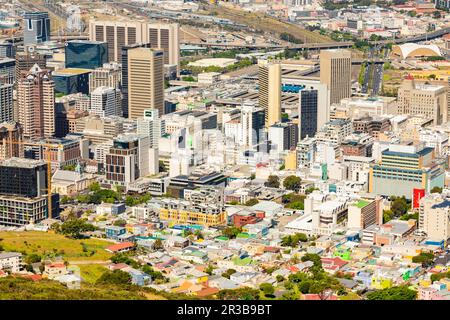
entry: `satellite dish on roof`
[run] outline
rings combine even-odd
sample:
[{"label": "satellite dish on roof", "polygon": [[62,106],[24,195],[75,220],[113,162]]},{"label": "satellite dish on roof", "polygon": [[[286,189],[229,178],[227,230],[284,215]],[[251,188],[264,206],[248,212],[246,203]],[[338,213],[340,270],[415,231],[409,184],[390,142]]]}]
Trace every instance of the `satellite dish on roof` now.
[{"label": "satellite dish on roof", "polygon": [[31,46],[29,47],[28,48],[28,52],[31,53],[35,51],[35,48]]}]

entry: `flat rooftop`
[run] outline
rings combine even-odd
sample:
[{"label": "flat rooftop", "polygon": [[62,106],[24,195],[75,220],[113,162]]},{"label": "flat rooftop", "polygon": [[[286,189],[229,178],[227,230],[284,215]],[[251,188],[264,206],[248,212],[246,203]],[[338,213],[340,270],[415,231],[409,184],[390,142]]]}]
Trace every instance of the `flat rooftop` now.
[{"label": "flat rooftop", "polygon": [[11,158],[0,161],[0,166],[7,167],[31,168],[34,168],[38,166],[45,165],[46,165],[46,162],[42,160],[38,160],[22,158],[13,157]]},{"label": "flat rooftop", "polygon": [[60,69],[56,71],[54,71],[52,75],[55,76],[66,76],[83,74],[92,72],[93,71],[88,69],[74,68],[67,68],[63,69]]}]

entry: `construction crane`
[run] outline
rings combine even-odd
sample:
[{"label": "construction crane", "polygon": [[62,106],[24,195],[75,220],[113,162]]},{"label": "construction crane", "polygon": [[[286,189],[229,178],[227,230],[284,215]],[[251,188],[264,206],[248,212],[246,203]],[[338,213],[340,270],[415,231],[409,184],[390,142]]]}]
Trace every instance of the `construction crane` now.
[{"label": "construction crane", "polygon": [[[14,141],[12,142],[7,142],[7,144],[22,145],[31,146],[35,146],[47,148],[46,151],[47,152],[45,162],[46,160],[47,166],[47,206],[48,218],[52,219],[52,187],[51,183],[52,175],[52,170],[50,152],[50,148],[54,148],[56,144],[38,143],[25,141]],[[23,154],[22,153],[19,146],[19,154]],[[11,155],[13,155],[13,151],[10,147]]]}]

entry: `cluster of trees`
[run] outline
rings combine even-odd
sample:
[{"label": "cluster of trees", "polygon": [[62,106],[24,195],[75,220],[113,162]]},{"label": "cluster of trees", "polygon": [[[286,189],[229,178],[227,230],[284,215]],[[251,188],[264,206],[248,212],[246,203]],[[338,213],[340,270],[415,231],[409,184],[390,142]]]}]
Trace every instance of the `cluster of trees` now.
[{"label": "cluster of trees", "polygon": [[113,270],[115,271],[106,270],[95,283],[100,284],[120,285],[124,285],[131,284],[131,275],[128,273],[121,270]]},{"label": "cluster of trees", "polygon": [[259,294],[260,292],[259,290],[250,288],[248,287],[244,287],[246,288],[241,288],[232,290],[230,289],[222,290],[218,292],[217,296],[219,300],[259,300],[260,296]]},{"label": "cluster of trees", "polygon": [[430,193],[442,193],[442,190],[444,190],[440,187],[437,186],[433,187],[430,191]]},{"label": "cluster of trees", "polygon": [[[384,210],[383,215],[383,219],[384,223],[388,222],[394,218],[401,217],[407,214],[408,210],[409,211],[411,207],[410,201],[409,203],[404,196],[400,197],[392,196],[390,197],[391,205],[391,209],[389,210]],[[408,218],[406,217],[406,215],[404,219]]]},{"label": "cluster of trees", "polygon": [[[152,280],[156,282],[157,283],[164,283],[168,281],[168,280],[161,272],[157,271],[156,271],[150,266],[146,264],[142,265],[140,264],[135,260],[131,258],[126,254],[120,253],[118,253],[113,256],[110,260],[114,263],[124,263],[132,267],[132,268],[140,270],[147,274],[151,276]],[[107,275],[108,278],[111,275]]]},{"label": "cluster of trees", "polygon": [[113,190],[107,189],[102,189],[99,183],[96,182],[90,186],[89,191],[90,189],[90,194],[82,194],[77,196],[77,201],[81,203],[85,203],[100,204],[103,202],[110,203],[114,203],[114,202],[122,199],[121,193]]},{"label": "cluster of trees", "polygon": [[263,184],[267,187],[274,188],[279,188],[280,186],[280,181],[278,176],[276,175],[269,175],[268,180]]},{"label": "cluster of trees", "polygon": [[259,200],[255,198],[253,198],[249,199],[249,200],[245,202],[245,206],[253,206],[259,203]]},{"label": "cluster of trees", "polygon": [[98,230],[95,226],[89,223],[84,219],[80,219],[74,216],[70,216],[65,222],[61,224],[55,223],[50,228],[55,231],[55,232],[66,236],[71,238],[78,239],[83,238],[82,233],[85,232]]},{"label": "cluster of trees", "polygon": [[303,41],[297,38],[291,34],[286,32],[282,32],[280,35],[280,39],[284,41],[286,41],[297,44],[302,44],[303,42]]},{"label": "cluster of trees", "polygon": [[427,267],[431,265],[434,261],[435,256],[434,255],[433,253],[429,252],[421,252],[419,255],[415,256],[412,258],[412,262],[417,263],[421,263],[423,267]]},{"label": "cluster of trees", "polygon": [[242,228],[240,228],[233,226],[228,226],[222,230],[222,235],[228,237],[229,239],[233,239],[236,238],[237,235],[242,232]]},{"label": "cluster of trees", "polygon": [[288,235],[283,237],[282,240],[281,245],[284,246],[296,247],[297,246],[299,242],[306,242],[308,241],[308,237],[303,233],[297,233],[293,235]]},{"label": "cluster of trees", "polygon": [[235,273],[236,273],[236,270],[234,269],[227,269],[226,271],[222,273],[222,276],[225,278],[230,279],[230,276]]},{"label": "cluster of trees", "polygon": [[256,61],[252,59],[246,58],[244,58],[231,65],[225,67],[215,66],[202,67],[186,66],[186,70],[187,69],[191,71],[193,75],[198,75],[199,73],[208,72],[217,72],[221,73],[234,71],[243,68],[253,65]]},{"label": "cluster of trees", "polygon": [[218,52],[214,52],[212,55],[213,58],[235,58],[237,54],[244,54],[249,52],[249,50],[244,48],[245,49],[234,49],[223,51]]},{"label": "cluster of trees", "polygon": [[417,296],[417,292],[408,288],[408,286],[400,286],[396,287],[393,287],[381,290],[374,291],[367,294],[367,299],[370,300],[415,300]]},{"label": "cluster of trees", "polygon": [[282,203],[284,204],[286,209],[287,208],[297,210],[303,210],[304,208],[304,202],[305,196],[294,193],[290,193],[286,195],[283,195],[282,199]]},{"label": "cluster of trees", "polygon": [[125,204],[128,206],[135,206],[144,203],[148,202],[151,198],[151,195],[149,194],[144,194],[142,195],[134,195],[136,196],[127,195],[125,198]]},{"label": "cluster of trees", "polygon": [[282,296],[285,299],[299,299],[299,292],[305,294],[318,294],[321,299],[325,299],[327,291],[331,290],[332,291],[342,295],[346,293],[345,288],[340,283],[338,279],[326,273],[323,269],[321,263],[320,256],[316,254],[305,254],[301,259],[303,262],[308,261],[312,261],[314,265],[310,268],[309,273],[299,272],[289,275],[288,279],[284,283],[285,288],[291,291]]},{"label": "cluster of trees", "polygon": [[[290,175],[283,180],[283,187],[288,190],[292,190],[293,191],[298,192],[301,186],[301,178],[297,176],[293,175]],[[280,180],[278,176],[274,175],[270,175],[267,181],[263,184],[267,187],[275,188],[279,188],[280,186]]]},{"label": "cluster of trees", "polygon": [[283,185],[285,189],[290,190],[297,192],[298,192],[301,186],[301,178],[297,176],[293,175],[289,175],[291,176],[286,177],[283,182]]},{"label": "cluster of trees", "polygon": [[430,278],[432,282],[436,281],[440,281],[442,279],[446,278],[450,279],[450,271],[445,272],[447,273],[442,273],[432,274]]}]

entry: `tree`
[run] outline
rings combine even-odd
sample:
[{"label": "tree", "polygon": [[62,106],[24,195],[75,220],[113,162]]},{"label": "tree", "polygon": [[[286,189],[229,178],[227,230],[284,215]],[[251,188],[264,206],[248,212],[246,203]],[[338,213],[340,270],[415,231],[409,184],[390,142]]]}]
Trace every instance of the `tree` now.
[{"label": "tree", "polygon": [[243,288],[235,289],[234,290],[228,289],[219,291],[217,295],[219,300],[259,300],[259,290],[254,289],[247,287]]},{"label": "tree", "polygon": [[383,223],[385,223],[393,219],[394,213],[390,210],[384,210],[383,213]]},{"label": "tree", "polygon": [[279,177],[275,175],[269,175],[268,180],[263,184],[267,187],[274,188],[279,188],[280,186],[280,184]]},{"label": "tree", "polygon": [[99,182],[95,182],[93,183],[89,186],[89,190],[93,192],[96,192],[101,190],[101,186],[100,186]]},{"label": "tree", "polygon": [[167,172],[167,169],[163,161],[160,160],[159,163],[159,172]]},{"label": "tree", "polygon": [[113,225],[116,226],[123,227],[127,224],[126,220],[120,219],[115,221],[114,221]]},{"label": "tree", "polygon": [[240,232],[241,234],[242,229],[234,226],[230,226],[232,227],[227,227],[222,230],[222,234],[230,239],[236,238],[236,237]]},{"label": "tree", "polygon": [[124,263],[136,269],[138,269],[140,266],[138,262],[131,258],[127,255],[123,253],[118,253],[116,254],[110,258],[111,261],[116,264],[120,263]]},{"label": "tree", "polygon": [[442,188],[440,187],[436,186],[432,188],[430,192],[431,193],[442,193]]},{"label": "tree", "polygon": [[26,264],[31,264],[41,262],[42,258],[40,255],[34,253],[30,253],[32,254],[27,255],[24,260]]},{"label": "tree", "polygon": [[245,202],[245,206],[251,206],[255,205],[259,203],[259,200],[255,198],[252,198]]},{"label": "tree", "polygon": [[119,270],[109,271],[109,270],[105,272],[101,275],[101,276],[97,281],[98,284],[106,284],[121,285],[130,284],[131,282],[131,275],[126,272]]},{"label": "tree", "polygon": [[439,19],[441,18],[441,14],[440,11],[436,10],[437,11],[434,11],[432,15],[434,19]]},{"label": "tree", "polygon": [[417,296],[417,292],[408,288],[408,286],[404,285],[406,286],[401,286],[393,287],[381,290],[377,290],[369,293],[367,296],[367,300],[415,300]]},{"label": "tree", "polygon": [[273,295],[275,291],[274,287],[269,283],[264,283],[260,284],[260,290],[263,291],[263,292],[266,297],[270,296],[274,296]]},{"label": "tree", "polygon": [[407,201],[405,197],[398,197],[392,196],[391,199],[391,210],[396,218],[404,214],[406,214],[409,209],[410,206],[409,206]]},{"label": "tree", "polygon": [[414,11],[409,11],[408,14],[410,17],[414,17],[418,14]]},{"label": "tree", "polygon": [[71,218],[67,220],[60,226],[60,231],[63,235],[77,239],[77,238],[81,238],[81,233],[89,231],[93,231],[97,228],[91,224],[87,223],[84,219],[72,218]]},{"label": "tree", "polygon": [[153,244],[152,247],[153,250],[159,250],[163,249],[163,245],[161,239],[157,238]]},{"label": "tree", "polygon": [[205,268],[205,273],[206,273],[210,275],[211,275],[213,274],[214,266],[210,264]]},{"label": "tree", "polygon": [[229,279],[232,274],[236,273],[236,270],[232,269],[229,269],[227,270],[223,273],[222,274],[223,277]]},{"label": "tree", "polygon": [[283,185],[285,189],[292,190],[296,192],[298,192],[301,186],[301,178],[294,175],[289,175],[291,176],[286,177],[283,182]]},{"label": "tree", "polygon": [[435,258],[433,253],[430,253],[422,252],[418,255],[413,257],[412,260],[413,263],[421,263],[423,267],[427,267],[433,263],[434,259]]},{"label": "tree", "polygon": [[276,281],[279,283],[284,281],[286,279],[281,275],[277,275],[276,277]]}]

